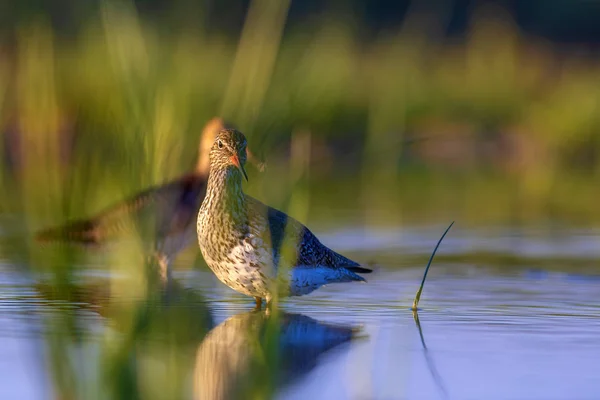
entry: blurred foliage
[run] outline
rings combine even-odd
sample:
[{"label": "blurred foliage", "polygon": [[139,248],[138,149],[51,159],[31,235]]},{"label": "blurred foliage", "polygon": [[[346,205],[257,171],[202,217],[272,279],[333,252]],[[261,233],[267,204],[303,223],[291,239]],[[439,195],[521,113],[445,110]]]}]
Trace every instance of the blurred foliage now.
[{"label": "blurred foliage", "polygon": [[[550,216],[583,222],[598,221],[591,202],[599,190],[587,184],[599,173],[597,62],[586,57],[565,56],[544,42],[522,35],[508,13],[496,6],[478,7],[463,41],[444,41],[435,33],[438,19],[427,20],[420,9],[407,15],[402,27],[365,44],[355,21],[345,13],[321,14],[306,24],[285,27],[290,2],[256,1],[250,4],[239,42],[229,35],[183,27],[167,32],[159,19],[142,18],[132,3],[106,2],[98,5],[78,34],[66,40],[53,34],[52,25],[44,17],[30,20],[18,29],[14,47],[6,49],[0,61],[0,87],[4,141],[4,186],[7,192],[21,194],[3,199],[2,209],[48,223],[93,212],[118,198],[176,175],[192,163],[201,126],[211,117],[218,114],[236,123],[249,137],[250,143],[276,165],[285,165],[289,156],[288,143],[295,129],[311,132],[311,188],[318,190],[333,177],[346,178],[349,197],[338,200],[339,208],[360,208],[372,203],[366,219],[397,224],[405,217],[387,218],[393,208],[413,210],[416,221],[433,211],[422,204],[459,195],[460,204],[471,211],[451,210],[454,215],[486,222],[518,221]],[[276,204],[282,197],[262,185],[262,195]],[[275,170],[266,181],[289,175]],[[363,174],[362,184],[350,180],[357,171]],[[44,192],[42,202],[32,199]]]},{"label": "blurred foliage", "polygon": [[[441,27],[448,36],[462,36],[468,29],[473,14],[481,4],[491,3],[489,0],[399,0],[392,2],[385,0],[303,0],[291,3],[288,15],[288,26],[295,27],[304,25],[320,15],[345,13],[359,23],[364,39],[371,39],[384,32],[396,29],[403,24],[407,16],[416,8],[424,10],[429,14],[442,14],[446,22]],[[600,16],[600,3],[596,0],[494,0],[495,4],[500,5],[511,13],[521,29],[528,33],[560,42],[580,42],[594,43],[600,32],[597,20]],[[171,30],[201,25],[204,32],[217,32],[238,35],[252,0],[131,0],[143,18],[159,22]],[[95,16],[103,2],[99,0],[90,0],[83,2],[76,0],[59,0],[51,1],[31,0],[26,2],[0,1],[0,33],[9,34],[25,22],[36,16],[44,15],[60,35],[67,37],[78,32]]]},{"label": "blurred foliage", "polygon": [[[594,184],[600,173],[599,64],[590,57],[565,54],[544,41],[524,35],[508,12],[496,6],[475,7],[461,39],[449,38],[440,26],[445,18],[407,7],[400,27],[369,36],[351,8],[338,1],[326,12],[304,10],[307,19],[298,18],[298,2],[261,0],[249,2],[177,2],[165,11],[159,2],[65,2],[0,3],[15,20],[5,25],[0,58],[0,126],[3,133],[0,176],[3,255],[14,264],[50,275],[52,290],[69,300],[79,265],[89,265],[96,257],[60,247],[52,253],[24,239],[32,230],[91,214],[137,191],[173,177],[194,165],[199,136],[205,122],[217,115],[233,122],[248,136],[250,148],[266,157],[270,167],[260,179],[251,172],[249,192],[320,230],[352,223],[360,226],[414,224],[454,220],[461,224],[515,224],[553,220],[596,225],[600,220],[596,199],[600,196],[600,186]],[[113,273],[127,272],[132,279],[126,283],[110,279],[110,295],[127,294],[116,308],[120,333],[104,332],[102,347],[104,377],[111,383],[111,398],[179,398],[184,377],[178,359],[190,333],[194,347],[209,328],[205,311],[164,307],[146,273],[139,242],[119,244],[101,257]],[[95,386],[77,378],[84,356],[71,348],[69,333],[76,322],[68,311],[48,321],[47,345],[53,378],[61,398],[76,398]],[[272,368],[264,359],[278,358],[279,323],[259,330],[263,343],[256,347],[259,356],[249,364]],[[254,398],[266,398],[274,390],[267,371],[247,389]],[[161,346],[141,345],[154,333],[160,334]],[[223,21],[210,17],[230,5],[230,14]],[[142,355],[160,359],[158,364],[137,364]]]}]

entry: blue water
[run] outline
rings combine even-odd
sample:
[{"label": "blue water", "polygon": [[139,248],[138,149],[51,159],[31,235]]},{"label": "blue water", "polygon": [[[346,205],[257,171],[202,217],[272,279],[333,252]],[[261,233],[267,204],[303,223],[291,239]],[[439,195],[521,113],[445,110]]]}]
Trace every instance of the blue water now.
[{"label": "blue water", "polygon": [[[563,271],[514,266],[504,269],[497,266],[434,262],[422,298],[419,314],[420,328],[409,308],[422,274],[423,265],[400,268],[396,265],[381,265],[366,284],[338,284],[323,288],[308,296],[285,300],[280,308],[289,314],[279,343],[288,365],[277,365],[278,372],[286,378],[276,383],[275,398],[287,399],[600,399],[600,375],[598,371],[600,319],[600,279],[595,272],[572,274],[566,264]],[[38,278],[6,265],[0,268],[0,399],[53,399],[56,374],[52,371],[48,335],[54,327],[51,322],[69,310],[77,314],[81,338],[68,353],[75,368],[76,393],[87,398],[111,398],[103,390],[100,374],[107,341],[117,345],[125,340],[127,328],[116,328],[109,320],[92,309],[81,309],[79,304],[43,299],[32,286]],[[268,321],[271,315],[249,313],[254,302],[222,286],[208,270],[178,270],[174,276],[183,286],[202,294],[200,303],[186,305],[175,318],[191,325],[206,309],[210,318],[208,333],[189,334],[189,342],[181,349],[164,337],[140,346],[148,351],[136,350],[137,376],[143,398],[160,398],[167,382],[177,382],[186,398],[214,398],[224,390],[219,385],[233,387],[253,366],[247,362],[252,352],[246,334],[254,318]],[[90,268],[80,274],[83,281],[111,283],[111,273],[100,269]],[[542,239],[536,239],[539,248],[558,249]],[[119,297],[118,304],[125,306],[135,295]],[[354,254],[356,258],[372,256],[366,248]],[[589,233],[581,242],[596,243],[597,238]],[[174,322],[162,315],[155,318],[165,324]],[[470,244],[485,241],[478,235]],[[323,240],[335,241],[331,235]]]}]

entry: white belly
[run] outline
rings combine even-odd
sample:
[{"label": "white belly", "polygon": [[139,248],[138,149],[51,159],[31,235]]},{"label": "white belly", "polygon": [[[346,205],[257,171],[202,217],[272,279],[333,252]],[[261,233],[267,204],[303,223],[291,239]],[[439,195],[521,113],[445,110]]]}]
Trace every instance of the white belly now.
[{"label": "white belly", "polygon": [[205,260],[207,264],[215,274],[219,280],[231,288],[239,292],[249,296],[265,298],[269,295],[273,277],[271,273],[270,260],[263,256],[259,250],[245,242],[243,242],[236,246],[224,257],[219,260],[211,259],[209,255],[205,256]]}]

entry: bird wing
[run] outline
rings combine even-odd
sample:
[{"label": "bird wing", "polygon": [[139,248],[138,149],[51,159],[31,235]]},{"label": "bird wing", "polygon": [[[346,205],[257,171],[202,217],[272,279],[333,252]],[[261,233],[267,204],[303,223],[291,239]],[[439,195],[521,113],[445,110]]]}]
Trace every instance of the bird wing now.
[{"label": "bird wing", "polygon": [[357,272],[361,272],[360,265],[323,245],[315,235],[303,224],[279,210],[265,205],[252,197],[246,196],[248,207],[248,214],[251,218],[250,225],[261,227],[263,241],[271,246],[275,265],[286,265],[290,267],[305,266],[322,266],[333,268],[338,268],[342,267],[350,269],[358,268]]},{"label": "bird wing", "polygon": [[205,177],[192,174],[179,179],[174,186],[169,187],[168,194],[163,194],[163,205],[161,211],[157,215],[157,233],[160,238],[174,233],[180,233],[186,230],[191,224],[195,224],[198,212],[206,193],[207,182]]},{"label": "bird wing", "polygon": [[73,221],[62,226],[46,229],[37,233],[36,238],[41,241],[52,241],[75,242],[91,245],[97,245],[122,235],[136,232],[145,235],[155,235],[160,238],[172,233],[183,231],[193,220],[206,191],[206,179],[193,175],[187,175],[178,179],[159,186],[154,186],[108,208],[91,218]]}]

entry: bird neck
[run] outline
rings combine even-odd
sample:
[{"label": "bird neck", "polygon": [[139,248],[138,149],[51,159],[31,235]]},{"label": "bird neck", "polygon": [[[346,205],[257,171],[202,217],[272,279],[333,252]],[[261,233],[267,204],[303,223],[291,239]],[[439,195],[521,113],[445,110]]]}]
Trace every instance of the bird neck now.
[{"label": "bird neck", "polygon": [[238,170],[228,166],[222,168],[212,169],[209,175],[207,190],[207,207],[210,209],[215,209],[236,215],[243,209],[244,199],[244,194],[242,190],[242,182],[241,174]]}]

